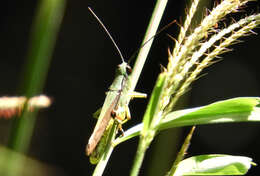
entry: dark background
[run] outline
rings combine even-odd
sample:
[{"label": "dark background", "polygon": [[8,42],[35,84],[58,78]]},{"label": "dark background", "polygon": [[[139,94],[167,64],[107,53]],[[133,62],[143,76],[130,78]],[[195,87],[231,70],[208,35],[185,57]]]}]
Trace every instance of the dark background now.
[{"label": "dark background", "polygon": [[[54,168],[59,176],[90,175],[95,167],[89,163],[85,153],[85,146],[96,122],[92,117],[92,113],[102,105],[106,92],[113,79],[115,68],[121,61],[111,42],[86,8],[90,5],[107,26],[117,42],[124,56],[128,59],[139,47],[155,3],[153,1],[141,2],[136,0],[128,1],[87,1],[79,0],[77,1],[68,1],[64,18],[57,40],[45,88],[43,93],[53,97],[53,104],[49,109],[41,111],[38,118],[29,153],[30,156]],[[205,70],[207,74],[194,83],[192,90],[188,94],[185,107],[192,107],[204,105],[219,100],[241,96],[260,96],[258,63],[260,38],[257,34],[242,39],[245,41],[234,46],[234,51],[223,55],[224,60]],[[1,80],[0,95],[15,96],[21,79],[21,73],[28,49],[28,45],[31,25],[38,1],[3,1],[0,6],[0,76]],[[198,127],[194,135],[188,156],[212,153],[219,153],[248,156],[253,158],[255,163],[260,163],[259,123],[242,123],[238,124],[226,124]],[[177,25],[173,25],[163,33],[157,36],[150,53],[137,87],[137,90],[150,94],[152,88],[160,69],[160,64],[167,65],[167,47],[172,48],[173,42],[165,35],[168,33],[175,37],[178,33]],[[132,139],[115,149],[104,175],[127,175],[131,167],[137,144],[138,139]],[[170,1],[168,5],[161,24],[161,28],[175,19],[179,20],[184,11],[186,4],[181,1]],[[131,102],[132,120],[125,125],[124,130],[140,122],[147,100],[138,100]],[[11,121],[1,120],[1,131],[6,131],[6,135],[2,132],[0,143],[6,144]],[[260,167],[253,167],[247,175],[259,175]],[[142,175],[148,173],[149,166],[145,165],[142,170]],[[256,9],[256,1],[252,8]],[[149,159],[152,152],[148,151]],[[188,130],[183,130],[183,136]]]}]

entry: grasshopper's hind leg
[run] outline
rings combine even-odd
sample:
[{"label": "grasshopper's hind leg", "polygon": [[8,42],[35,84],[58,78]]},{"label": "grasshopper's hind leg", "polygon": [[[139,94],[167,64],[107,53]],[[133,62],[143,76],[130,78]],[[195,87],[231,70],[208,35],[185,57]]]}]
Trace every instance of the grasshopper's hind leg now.
[{"label": "grasshopper's hind leg", "polygon": [[117,110],[113,110],[111,114],[112,114],[112,116],[119,124],[123,124],[127,122],[127,121],[131,119],[131,116],[129,108],[126,104],[123,108],[118,108]]},{"label": "grasshopper's hind leg", "polygon": [[117,111],[112,111],[112,115],[117,123],[118,123],[118,128],[121,133],[122,137],[124,135],[124,131],[122,127],[122,124],[126,123],[127,121],[131,119],[131,116],[129,108],[126,104],[123,108],[119,109],[115,110]]}]

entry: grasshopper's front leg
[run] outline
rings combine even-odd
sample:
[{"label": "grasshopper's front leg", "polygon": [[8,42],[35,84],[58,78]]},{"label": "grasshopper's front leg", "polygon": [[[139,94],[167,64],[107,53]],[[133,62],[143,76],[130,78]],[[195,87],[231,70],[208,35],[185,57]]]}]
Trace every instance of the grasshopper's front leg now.
[{"label": "grasshopper's front leg", "polygon": [[[112,116],[121,124],[125,124],[124,123],[131,119],[131,115],[130,110],[128,106],[129,105],[125,103],[120,106],[120,102],[119,105],[115,111],[115,108],[112,112]],[[136,98],[145,98],[148,96],[144,93],[136,92],[131,92],[130,94],[129,92],[127,96],[130,96],[131,99]]]},{"label": "grasshopper's front leg", "polygon": [[[124,132],[123,134],[122,124],[123,124],[127,122],[127,121],[131,119],[131,115],[130,110],[127,103],[121,104],[119,102],[119,106],[116,109],[112,110],[112,114],[111,112],[113,118],[117,121],[119,125],[118,126],[119,129],[122,133],[123,136]],[[137,92],[131,92],[130,94],[129,92],[127,96],[130,96],[131,99],[136,98],[146,98],[147,96],[146,94]]]},{"label": "grasshopper's front leg", "polygon": [[129,93],[128,94],[129,97],[130,95],[131,99],[136,98],[146,98],[147,96],[147,94],[139,92],[134,91]]}]

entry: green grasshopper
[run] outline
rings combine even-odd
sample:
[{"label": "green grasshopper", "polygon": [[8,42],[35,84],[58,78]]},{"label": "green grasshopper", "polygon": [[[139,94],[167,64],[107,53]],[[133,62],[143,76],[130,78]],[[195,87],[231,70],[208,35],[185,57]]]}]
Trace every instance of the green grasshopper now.
[{"label": "green grasshopper", "polygon": [[[101,109],[94,114],[99,114],[98,120],[93,132],[90,138],[86,147],[86,153],[88,156],[91,155],[96,148],[100,141],[106,141],[105,139],[101,139],[108,127],[111,120],[115,119],[115,120],[119,125],[119,129],[122,130],[121,125],[130,119],[131,119],[130,111],[128,105],[129,101],[129,97],[134,98],[145,98],[146,94],[135,92],[130,92],[130,82],[128,78],[128,73],[132,68],[125,62],[123,57],[119,49],[114,40],[100,19],[96,16],[94,12],[89,8],[90,11],[93,15],[98,21],[101,25],[110,38],[117,50],[122,60],[122,62],[116,70],[115,78],[110,87],[108,92],[106,93],[106,97],[103,105]],[[99,151],[95,151],[95,153]],[[106,142],[101,142],[104,143]]]}]

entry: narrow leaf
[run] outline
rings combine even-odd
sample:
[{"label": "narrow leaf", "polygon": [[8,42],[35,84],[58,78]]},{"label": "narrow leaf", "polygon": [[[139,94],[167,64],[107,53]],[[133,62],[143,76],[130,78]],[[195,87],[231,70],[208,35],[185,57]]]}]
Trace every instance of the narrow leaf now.
[{"label": "narrow leaf", "polygon": [[152,95],[149,101],[149,103],[143,119],[143,132],[144,132],[148,129],[151,124],[152,120],[156,115],[159,109],[158,104],[161,97],[162,91],[164,86],[166,75],[165,73],[162,73],[159,75],[152,93]]},{"label": "narrow leaf", "polygon": [[159,127],[159,130],[175,127],[205,124],[223,123],[238,122],[260,121],[260,108],[259,106],[260,98],[256,97],[241,97],[239,98],[235,98],[217,102],[203,107],[189,109],[177,111],[170,113],[163,119]]},{"label": "narrow leaf", "polygon": [[247,172],[250,168],[252,163],[252,159],[247,157],[241,156],[222,155],[218,154],[214,154],[210,155],[201,155],[188,158],[184,160],[179,164],[177,169],[174,175],[178,176],[181,175],[233,175],[243,175],[247,173]]},{"label": "narrow leaf", "polygon": [[[260,97],[240,97],[216,102],[209,105],[200,107],[187,109],[176,111],[170,113],[163,119],[161,124],[158,127],[159,130],[162,130],[170,128],[195,125],[202,124],[225,123],[237,122],[241,122],[260,121]],[[129,139],[139,135],[142,128],[143,124],[141,123],[129,129],[125,132],[125,135],[115,140],[114,143],[116,145]]]}]

